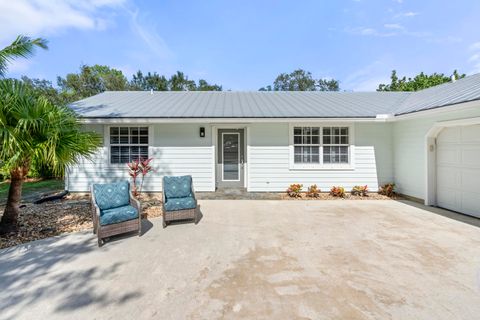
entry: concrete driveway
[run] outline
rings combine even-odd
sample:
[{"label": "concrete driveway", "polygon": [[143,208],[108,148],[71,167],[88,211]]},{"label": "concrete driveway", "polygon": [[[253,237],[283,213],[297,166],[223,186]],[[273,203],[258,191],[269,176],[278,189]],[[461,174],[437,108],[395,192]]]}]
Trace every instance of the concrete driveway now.
[{"label": "concrete driveway", "polygon": [[253,319],[478,319],[480,312],[480,231],[478,227],[433,213],[407,202],[384,201],[256,201],[203,200],[199,204],[204,217],[198,225],[181,224],[162,229],[160,219],[144,220],[145,234],[141,237],[133,236],[114,240],[99,249],[92,233],[79,233],[44,240],[0,251],[0,319]]}]

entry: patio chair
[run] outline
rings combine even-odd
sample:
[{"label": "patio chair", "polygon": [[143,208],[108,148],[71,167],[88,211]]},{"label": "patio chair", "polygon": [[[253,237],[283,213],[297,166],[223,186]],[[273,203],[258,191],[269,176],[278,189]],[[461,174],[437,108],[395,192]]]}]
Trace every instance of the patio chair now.
[{"label": "patio chair", "polygon": [[129,232],[138,231],[138,235],[141,236],[141,207],[139,201],[134,198],[131,191],[129,181],[121,181],[121,182],[106,184],[93,184],[91,187],[91,193],[93,220],[94,229],[93,232],[97,234],[99,248],[103,243],[103,238],[109,237],[115,235]]},{"label": "patio chair", "polygon": [[196,225],[198,223],[196,212],[197,203],[193,187],[192,177],[187,175],[188,176],[164,176],[162,181],[163,189],[162,195],[163,201],[162,208],[163,206],[163,227],[165,228],[168,222],[179,220],[193,220]]}]

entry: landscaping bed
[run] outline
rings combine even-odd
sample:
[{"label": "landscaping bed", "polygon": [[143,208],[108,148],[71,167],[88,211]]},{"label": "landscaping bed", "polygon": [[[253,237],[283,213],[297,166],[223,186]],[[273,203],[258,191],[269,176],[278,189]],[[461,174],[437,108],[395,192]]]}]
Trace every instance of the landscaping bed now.
[{"label": "landscaping bed", "polygon": [[369,193],[365,196],[359,196],[353,195],[349,193],[345,193],[344,197],[333,196],[329,193],[319,193],[317,197],[310,197],[305,193],[300,193],[300,195],[296,197],[292,197],[286,193],[281,194],[282,199],[287,200],[346,200],[396,200],[403,199],[402,197],[396,194],[392,196],[388,196],[375,193]]}]

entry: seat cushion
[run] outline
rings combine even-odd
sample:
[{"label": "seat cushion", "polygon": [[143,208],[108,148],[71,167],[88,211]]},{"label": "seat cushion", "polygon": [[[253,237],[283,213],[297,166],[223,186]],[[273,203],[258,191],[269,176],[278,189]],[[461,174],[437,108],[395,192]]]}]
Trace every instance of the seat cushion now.
[{"label": "seat cushion", "polygon": [[191,197],[192,195],[191,185],[192,181],[192,177],[188,175],[186,176],[165,176],[163,180],[164,186],[163,184],[163,189],[165,193],[166,198],[176,198]]},{"label": "seat cushion", "polygon": [[184,210],[188,209],[192,209],[196,208],[196,202],[195,198],[191,197],[185,197],[181,198],[168,198],[165,204],[165,210],[170,211]]},{"label": "seat cushion", "polygon": [[127,221],[138,218],[138,210],[130,205],[114,208],[101,211],[100,216],[100,225],[109,225],[113,224]]},{"label": "seat cushion", "polygon": [[93,184],[93,190],[95,194],[95,200],[100,210],[105,210],[113,208],[121,207],[129,204],[130,197],[129,192],[129,185],[128,181],[121,181],[121,182],[106,184]]}]

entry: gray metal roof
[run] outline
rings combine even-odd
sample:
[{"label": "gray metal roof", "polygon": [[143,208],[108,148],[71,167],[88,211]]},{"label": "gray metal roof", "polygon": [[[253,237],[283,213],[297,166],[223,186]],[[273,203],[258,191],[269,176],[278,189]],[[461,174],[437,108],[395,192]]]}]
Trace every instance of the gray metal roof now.
[{"label": "gray metal roof", "polygon": [[152,94],[148,91],[108,91],[76,102],[70,105],[80,116],[88,118],[349,118],[364,118],[375,117],[380,114],[402,114],[480,99],[480,73],[472,76],[450,83],[417,92],[277,92],[233,92],[229,91],[217,92],[162,92],[156,91]]}]

